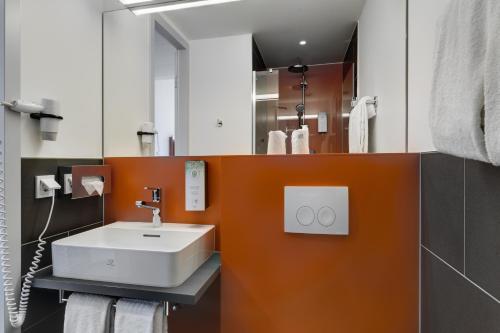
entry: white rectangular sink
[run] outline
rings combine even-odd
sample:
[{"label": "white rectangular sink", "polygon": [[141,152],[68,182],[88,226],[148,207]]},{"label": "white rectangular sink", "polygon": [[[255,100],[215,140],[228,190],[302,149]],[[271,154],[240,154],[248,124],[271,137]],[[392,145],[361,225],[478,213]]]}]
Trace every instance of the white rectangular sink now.
[{"label": "white rectangular sink", "polygon": [[157,228],[153,227],[152,223],[130,222],[117,222],[112,224],[52,242],[53,275],[57,277],[71,278],[169,288],[181,285],[213,254],[215,243],[215,227],[211,225],[165,224]]}]

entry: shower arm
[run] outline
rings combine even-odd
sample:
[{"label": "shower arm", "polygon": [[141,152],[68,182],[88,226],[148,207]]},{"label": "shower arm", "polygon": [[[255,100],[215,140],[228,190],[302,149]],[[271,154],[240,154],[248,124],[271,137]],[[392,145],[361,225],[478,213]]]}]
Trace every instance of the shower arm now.
[{"label": "shower arm", "polygon": [[304,72],[303,71],[302,78],[302,84],[301,82],[302,90],[302,102],[303,106],[302,119],[302,123],[303,127],[305,125],[306,107],[306,98],[305,94],[306,90],[306,77]]}]

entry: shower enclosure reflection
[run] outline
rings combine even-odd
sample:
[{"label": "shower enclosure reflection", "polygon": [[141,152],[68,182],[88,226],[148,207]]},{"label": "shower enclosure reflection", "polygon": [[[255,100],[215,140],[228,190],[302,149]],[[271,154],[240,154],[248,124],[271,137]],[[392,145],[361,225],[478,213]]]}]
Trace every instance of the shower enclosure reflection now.
[{"label": "shower enclosure reflection", "polygon": [[349,114],[343,112],[342,104],[343,98],[351,101],[354,95],[352,71],[348,71],[344,76],[344,63],[337,64],[315,65],[305,67],[294,66],[292,71],[286,68],[255,72],[255,154],[266,154],[268,147],[268,132],[273,131],[281,131],[287,135],[286,144],[287,154],[292,152],[292,131],[302,128],[305,124],[309,131],[309,145],[310,153],[348,153],[348,136],[343,134],[348,126]]}]

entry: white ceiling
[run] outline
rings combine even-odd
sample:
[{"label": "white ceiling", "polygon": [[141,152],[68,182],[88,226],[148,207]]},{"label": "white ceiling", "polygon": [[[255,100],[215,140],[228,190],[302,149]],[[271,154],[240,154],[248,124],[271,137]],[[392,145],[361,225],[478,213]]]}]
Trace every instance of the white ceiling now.
[{"label": "white ceiling", "polygon": [[[246,33],[253,33],[261,52],[268,67],[281,67],[291,65],[297,62],[297,58],[301,58],[304,64],[317,64],[342,61],[357,20],[361,13],[365,0],[244,0],[237,2],[166,13],[172,22],[191,39],[198,39]],[[298,45],[299,40],[307,40],[308,44],[304,47]]]},{"label": "white ceiling", "polygon": [[[299,58],[305,64],[318,64],[342,61],[355,26],[366,0],[243,0],[238,2],[188,9],[164,13],[189,39],[199,39],[219,37],[247,33],[252,33],[268,67],[283,67],[297,63]],[[297,44],[301,40],[307,40],[308,44],[304,47]]]}]

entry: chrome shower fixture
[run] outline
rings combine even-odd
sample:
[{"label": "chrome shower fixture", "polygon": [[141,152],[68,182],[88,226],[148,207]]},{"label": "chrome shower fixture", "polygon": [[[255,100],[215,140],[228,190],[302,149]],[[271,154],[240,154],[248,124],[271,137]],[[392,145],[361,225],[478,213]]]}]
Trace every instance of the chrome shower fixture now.
[{"label": "chrome shower fixture", "polygon": [[306,95],[305,95],[308,85],[305,74],[309,69],[307,65],[299,64],[295,64],[297,65],[290,66],[288,69],[289,72],[297,74],[302,74],[302,79],[300,83],[302,94],[302,103],[297,105],[296,108],[298,118],[299,122],[299,127],[305,125],[306,115]]}]

